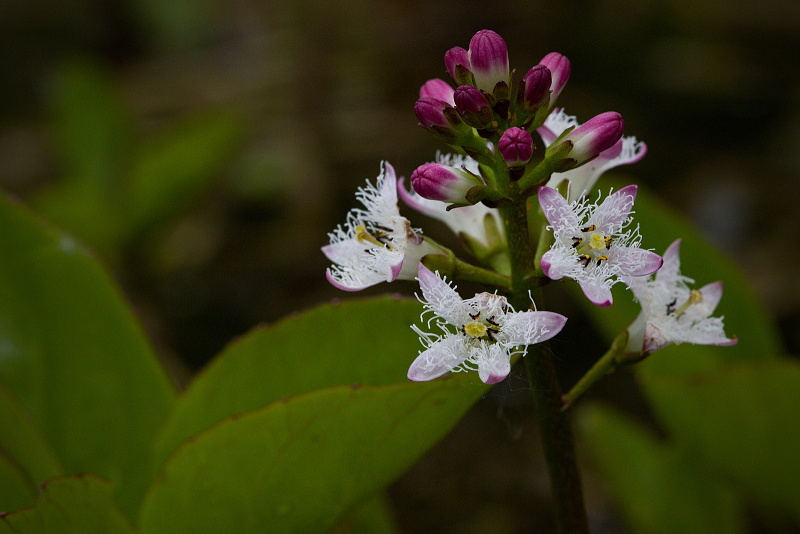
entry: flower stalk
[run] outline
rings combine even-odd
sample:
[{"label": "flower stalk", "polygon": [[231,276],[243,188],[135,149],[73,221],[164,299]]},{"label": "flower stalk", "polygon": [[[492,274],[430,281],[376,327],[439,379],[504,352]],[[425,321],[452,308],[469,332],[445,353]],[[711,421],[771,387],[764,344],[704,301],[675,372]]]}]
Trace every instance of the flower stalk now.
[{"label": "flower stalk", "polygon": [[[524,360],[531,385],[531,393],[537,415],[545,458],[547,465],[559,531],[564,534],[580,534],[589,532],[582,491],[581,479],[576,457],[574,439],[570,423],[562,409],[561,391],[555,371],[554,362],[549,347],[540,344],[530,347]],[[534,252],[529,236],[527,210],[524,199],[500,208],[508,238],[511,273],[512,290],[509,300],[517,309],[530,299],[529,292],[533,292]],[[537,288],[537,297],[541,302],[541,294]]]}]

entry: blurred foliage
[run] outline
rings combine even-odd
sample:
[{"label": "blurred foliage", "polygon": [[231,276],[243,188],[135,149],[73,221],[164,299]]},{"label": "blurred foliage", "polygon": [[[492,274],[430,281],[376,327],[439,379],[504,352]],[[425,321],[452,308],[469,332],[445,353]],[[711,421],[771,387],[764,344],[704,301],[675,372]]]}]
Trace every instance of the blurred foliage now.
[{"label": "blurred foliage", "polygon": [[159,133],[140,140],[120,91],[99,66],[85,60],[66,62],[57,73],[55,87],[55,131],[67,174],[65,178],[38,190],[31,200],[33,207],[59,226],[70,231],[113,263],[119,262],[121,255],[141,233],[173,219],[206,192],[221,163],[227,159],[242,133],[242,121],[232,112],[199,111],[161,129]]},{"label": "blurred foliage", "polygon": [[[788,455],[798,446],[792,423],[796,368],[778,357],[784,350],[773,321],[777,316],[788,352],[799,351],[800,286],[792,283],[800,256],[791,245],[800,235],[797,211],[800,128],[800,13],[793,2],[635,2],[624,0],[573,3],[511,2],[498,11],[470,2],[269,2],[34,0],[0,6],[0,185],[75,238],[30,223],[31,214],[3,202],[0,287],[0,498],[8,510],[33,504],[39,485],[47,479],[38,508],[6,515],[0,527],[34,532],[49,528],[54,508],[70,510],[82,530],[129,529],[116,506],[129,516],[158,468],[149,448],[158,427],[162,456],[201,435],[192,451],[204,450],[236,428],[275,418],[275,399],[326,388],[319,377],[332,372],[345,385],[368,382],[368,366],[352,370],[346,360],[322,359],[315,374],[299,356],[261,358],[274,345],[276,354],[292,350],[281,334],[291,321],[255,331],[224,351],[170,408],[174,394],[155,361],[155,352],[172,362],[170,375],[182,375],[172,355],[196,369],[253,325],[340,295],[323,278],[325,235],[354,204],[352,192],[388,158],[403,176],[440,149],[418,128],[411,110],[419,84],[445,75],[440,54],[485,27],[503,34],[518,73],[554,49],[571,57],[574,73],[559,103],[582,120],[611,108],[626,117],[626,132],[648,142],[649,155],[630,172],[653,189],[641,188],[636,210],[646,245],[659,251],[681,236],[683,271],[701,284],[722,278],[726,292],[719,310],[740,342],[735,348],[667,347],[640,365],[607,379],[636,393],[611,407],[586,406],[584,442],[615,504],[634,529],[649,533],[663,516],[690,531],[721,521],[731,532],[762,520],[774,533],[798,527],[797,505],[788,486],[799,478]],[[417,531],[488,525],[513,532],[519,516],[549,514],[546,497],[536,512],[515,495],[537,496],[528,478],[507,492],[497,466],[519,464],[516,436],[534,423],[505,419],[516,392],[498,388],[480,402],[491,423],[509,426],[507,458],[475,452],[475,434],[486,432],[486,420],[469,419],[449,489],[443,479],[422,479],[406,492],[426,495],[428,514],[397,513],[401,527],[414,530],[414,517],[429,518]],[[306,315],[320,319],[300,335],[307,344],[323,331],[332,345],[358,342],[334,334],[387,326],[374,314],[328,331],[323,308]],[[585,310],[600,336],[613,336],[637,314],[623,290],[611,310]],[[588,324],[583,336],[599,345],[588,349],[555,343],[561,374],[572,377],[601,345]],[[391,530],[384,509],[370,500],[363,517],[352,511],[340,528]],[[112,269],[148,334],[144,337],[112,281],[84,251],[84,244]],[[391,358],[398,382],[417,347],[398,343]],[[419,215],[408,215],[414,225],[455,247],[451,237]],[[465,495],[467,476],[478,476],[493,489]],[[437,450],[427,463],[453,461],[453,452]],[[578,307],[565,300],[572,324],[583,325]],[[476,399],[482,390],[472,384],[456,394]],[[85,469],[111,481],[70,476]],[[284,394],[275,386],[294,366]],[[603,396],[603,383],[587,402]],[[597,516],[608,512],[602,498]]]}]

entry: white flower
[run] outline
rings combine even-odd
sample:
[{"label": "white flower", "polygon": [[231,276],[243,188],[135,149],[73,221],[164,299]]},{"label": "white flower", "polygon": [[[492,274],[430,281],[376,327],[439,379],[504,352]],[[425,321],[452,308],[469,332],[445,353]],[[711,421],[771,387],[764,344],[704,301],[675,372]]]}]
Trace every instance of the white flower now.
[{"label": "white flower", "polygon": [[335,264],[326,271],[326,278],[337,288],[349,291],[357,291],[384,281],[389,282],[399,279],[414,280],[417,270],[417,264],[425,254],[441,252],[422,238],[419,231],[411,228],[409,221],[400,215],[397,205],[397,188],[395,172],[391,165],[384,162],[374,187],[367,180],[367,186],[359,189],[356,194],[357,199],[364,205],[365,209],[354,209],[348,212],[344,228],[340,225],[329,235],[330,244],[321,248],[323,253]]},{"label": "white flower", "polygon": [[[554,173],[546,185],[552,188],[557,188],[560,183],[566,179],[570,182],[569,202],[576,200],[591,189],[603,173],[612,168],[637,162],[646,154],[647,148],[645,142],[638,142],[635,137],[630,136],[621,138],[616,144],[600,153],[597,157],[585,164],[571,170],[561,173]],[[537,129],[546,147],[553,143],[566,128],[579,126],[575,116],[567,116],[562,109],[555,109],[546,119],[544,125]]]},{"label": "white flower", "polygon": [[510,359],[512,355],[524,353],[525,348],[520,346],[541,342],[551,338],[562,329],[567,318],[557,313],[542,311],[515,312],[504,296],[488,293],[480,293],[464,301],[447,282],[420,263],[418,277],[424,298],[425,310],[421,319],[430,311],[434,316],[427,320],[428,326],[433,322],[443,331],[443,335],[422,332],[415,324],[412,328],[418,333],[425,348],[413,362],[408,372],[408,379],[414,381],[427,381],[438,377],[451,370],[477,370],[483,383],[491,384],[503,380],[510,371]]},{"label": "white flower", "polygon": [[689,285],[693,280],[680,274],[679,238],[668,247],[663,256],[664,264],[653,278],[649,277],[632,278],[626,281],[642,307],[642,311],[628,329],[629,338],[627,352],[638,354],[647,354],[670,344],[690,343],[697,344],[732,345],[738,343],[736,338],[730,339],[726,337],[722,318],[710,317],[721,299],[723,291],[722,282],[711,283],[697,290],[690,290]]},{"label": "white flower", "polygon": [[[404,203],[419,212],[443,222],[457,235],[464,234],[476,240],[484,246],[490,249],[493,244],[487,234],[486,225],[488,216],[488,223],[493,225],[503,237],[501,220],[498,210],[488,207],[481,203],[469,206],[459,207],[447,210],[447,203],[422,197],[412,189],[408,192],[405,188],[402,179],[398,183],[398,192]],[[456,168],[464,168],[472,174],[479,175],[479,164],[470,157],[452,154],[442,154],[437,151],[436,162],[445,165]]]},{"label": "white flower", "polygon": [[662,265],[662,258],[655,253],[639,248],[641,238],[638,233],[638,229],[623,231],[631,221],[630,215],[637,191],[637,185],[629,185],[611,194],[600,204],[589,204],[587,199],[568,204],[558,191],[548,187],[541,187],[538,192],[540,206],[554,233],[555,243],[541,258],[541,267],[544,274],[554,280],[565,276],[577,280],[588,299],[599,306],[608,306],[612,304],[611,286],[620,280],[611,277],[628,276],[644,276],[655,272]]}]

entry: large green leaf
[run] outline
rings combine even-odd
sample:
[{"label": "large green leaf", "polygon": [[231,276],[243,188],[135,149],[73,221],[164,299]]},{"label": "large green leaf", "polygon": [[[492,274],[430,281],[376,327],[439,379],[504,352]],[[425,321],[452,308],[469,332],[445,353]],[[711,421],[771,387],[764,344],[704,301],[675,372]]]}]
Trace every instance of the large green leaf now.
[{"label": "large green leaf", "polygon": [[0,387],[0,451],[15,463],[35,487],[49,478],[63,473],[63,468],[39,429],[30,417],[13,397],[4,387]]},{"label": "large green leaf", "polygon": [[[281,398],[325,387],[357,383],[376,386],[406,381],[407,370],[421,346],[410,325],[419,321],[422,306],[415,300],[383,297],[369,300],[356,300],[324,305],[296,316],[286,318],[272,326],[258,328],[230,345],[201,373],[191,383],[178,401],[159,439],[157,447],[159,462],[163,460],[190,436],[233,414],[259,408]],[[476,399],[482,390],[476,378],[473,394]]]},{"label": "large green leaf", "polygon": [[39,501],[35,507],[5,514],[0,522],[0,533],[29,534],[57,533],[62,534],[133,534],[135,530],[115,505],[112,496],[112,488],[106,481],[90,475],[77,475],[52,479],[42,487]]},{"label": "large green leaf", "polygon": [[396,534],[398,530],[388,499],[384,492],[379,492],[365,503],[357,507],[346,516],[331,530],[331,534]]},{"label": "large green leaf", "polygon": [[143,467],[148,459],[154,434],[168,413],[175,393],[158,361],[116,288],[96,262],[70,237],[45,229],[23,209],[0,197],[0,304],[0,379],[34,418],[68,472],[83,471],[94,472],[120,484],[118,495],[123,509],[132,513],[150,476]]},{"label": "large green leaf", "polygon": [[614,410],[596,405],[581,410],[578,428],[594,462],[608,484],[617,503],[634,529],[641,533],[710,534],[744,532],[743,520],[738,501],[734,494],[697,467],[685,452],[667,442],[659,442],[651,433]]},{"label": "large green leaf", "polygon": [[227,419],[186,443],[170,459],[143,503],[139,524],[143,533],[260,532],[326,532],[349,510],[401,474],[428,448],[445,434],[476,398],[475,376],[462,374],[426,383],[404,383],[381,386],[341,386],[322,389],[275,402],[262,409]]},{"label": "large green leaf", "polygon": [[[679,372],[706,369],[730,362],[774,357],[781,353],[780,338],[774,322],[754,293],[745,274],[728,258],[709,244],[685,218],[658,200],[652,191],[644,187],[640,187],[635,204],[634,224],[639,224],[643,238],[642,247],[651,249],[660,254],[677,238],[681,238],[681,272],[697,281],[697,287],[722,279],[724,286],[724,295],[715,315],[724,315],[726,334],[739,337],[739,343],[732,347],[713,347],[687,345],[671,346],[661,350],[640,364],[639,368],[653,374]],[[609,341],[632,322],[640,310],[639,304],[633,302],[631,293],[620,283],[614,287],[614,304],[608,308],[593,307],[577,288],[575,295]],[[610,184],[616,189],[628,183],[616,180],[604,180],[603,191],[607,191]]]},{"label": "large green leaf", "polygon": [[739,364],[718,370],[679,377],[654,376],[643,381],[644,390],[673,439],[700,462],[717,472],[759,501],[770,506],[780,506],[790,511],[800,521],[800,493],[797,489],[800,480],[798,408],[800,404],[800,364],[791,360],[774,360]]},{"label": "large green leaf", "polygon": [[37,486],[27,473],[11,458],[0,449],[0,513],[17,509],[32,505],[36,499],[36,492]]}]

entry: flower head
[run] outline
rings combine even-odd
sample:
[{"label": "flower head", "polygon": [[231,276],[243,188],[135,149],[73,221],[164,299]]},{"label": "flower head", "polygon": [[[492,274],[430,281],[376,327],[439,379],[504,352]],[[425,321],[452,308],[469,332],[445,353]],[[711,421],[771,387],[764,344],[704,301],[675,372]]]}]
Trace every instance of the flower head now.
[{"label": "flower head", "polygon": [[[599,153],[597,157],[583,165],[568,171],[560,173],[554,173],[546,185],[555,189],[564,179],[569,180],[570,186],[570,192],[568,200],[572,202],[591,190],[601,175],[608,170],[617,166],[638,162],[647,152],[646,143],[637,141],[635,137],[630,136],[622,138],[609,148]],[[552,144],[567,128],[579,126],[576,117],[566,115],[562,109],[552,111],[547,118],[543,126],[537,129],[546,147]]]},{"label": "flower head", "polygon": [[337,288],[349,291],[357,291],[384,281],[390,282],[396,279],[414,279],[420,259],[426,254],[440,252],[422,238],[419,231],[411,228],[409,221],[400,215],[397,205],[396,173],[390,164],[384,163],[374,186],[367,181],[367,186],[359,189],[355,195],[366,209],[353,209],[348,213],[344,227],[340,225],[329,235],[330,244],[321,248],[323,253],[335,264],[326,271],[326,278]]},{"label": "flower head", "polygon": [[541,258],[541,267],[545,275],[552,279],[559,279],[565,276],[577,280],[588,299],[599,306],[608,306],[612,304],[611,286],[619,281],[618,276],[644,276],[655,272],[662,265],[662,258],[655,253],[638,248],[641,240],[637,229],[624,231],[631,221],[630,215],[637,191],[637,186],[631,184],[606,197],[601,204],[589,204],[587,199],[570,203],[555,190],[546,186],[539,189],[538,194],[540,206],[554,233],[555,243]]},{"label": "flower head", "polygon": [[452,370],[477,370],[483,383],[491,384],[503,380],[510,371],[510,359],[512,355],[525,353],[522,346],[541,342],[551,338],[562,330],[567,318],[557,313],[542,311],[530,311],[516,312],[504,297],[489,293],[480,293],[464,301],[451,285],[420,263],[418,276],[426,310],[423,314],[422,320],[428,312],[434,315],[427,320],[429,326],[433,322],[442,330],[442,335],[422,332],[415,324],[412,328],[419,334],[425,348],[413,362],[408,372],[408,379],[414,381],[427,381],[438,377]]},{"label": "flower head", "polygon": [[690,290],[689,285],[693,280],[680,274],[679,246],[681,240],[676,240],[666,250],[663,257],[664,264],[654,277],[645,277],[631,278],[627,282],[642,307],[642,311],[628,329],[629,338],[627,349],[629,353],[645,355],[669,344],[691,343],[696,344],[731,345],[736,344],[738,340],[727,338],[724,332],[723,318],[710,317],[721,299],[723,291],[722,282],[715,282],[704,286],[697,290]]}]

